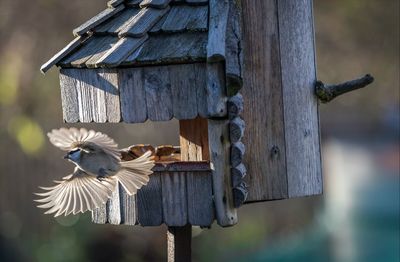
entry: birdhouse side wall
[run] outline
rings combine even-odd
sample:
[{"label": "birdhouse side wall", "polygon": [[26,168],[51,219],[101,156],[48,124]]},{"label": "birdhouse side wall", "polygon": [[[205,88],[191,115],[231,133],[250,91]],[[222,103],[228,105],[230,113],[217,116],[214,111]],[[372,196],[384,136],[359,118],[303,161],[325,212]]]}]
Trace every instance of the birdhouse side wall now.
[{"label": "birdhouse side wall", "polygon": [[319,127],[318,104],[314,92],[314,84],[316,80],[314,38],[312,4],[312,0],[242,0],[242,11],[244,38],[244,85],[241,91],[244,98],[244,108],[243,117],[247,125],[243,142],[246,146],[246,153],[244,157],[244,162],[248,172],[247,180],[249,192],[247,202],[265,201],[313,195],[322,193],[322,186]]}]

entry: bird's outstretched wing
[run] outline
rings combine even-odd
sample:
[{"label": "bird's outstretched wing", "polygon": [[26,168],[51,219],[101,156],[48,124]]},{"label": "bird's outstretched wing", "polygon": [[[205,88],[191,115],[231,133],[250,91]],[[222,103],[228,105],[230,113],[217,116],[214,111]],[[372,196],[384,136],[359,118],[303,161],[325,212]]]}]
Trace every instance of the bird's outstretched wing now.
[{"label": "bird's outstretched wing", "polygon": [[64,177],[62,181],[53,181],[57,184],[52,187],[39,187],[46,192],[35,194],[44,198],[34,201],[40,203],[39,208],[50,209],[45,212],[45,214],[50,214],[55,213],[55,217],[59,216],[63,214],[67,215],[72,214],[82,213],[86,211],[91,211],[105,203],[110,197],[116,186],[116,179],[111,177],[100,181],[95,177],[87,174],[77,168],[76,168],[73,174]]},{"label": "bird's outstretched wing", "polygon": [[83,128],[79,129],[75,128],[65,129],[67,128],[62,128],[57,130],[55,129],[47,134],[49,138],[51,143],[55,146],[65,151],[69,151],[79,147],[82,147],[86,145],[95,144],[105,152],[110,155],[119,160],[121,159],[121,154],[118,149],[118,146],[113,139],[112,139],[105,134],[91,130],[87,130]]}]

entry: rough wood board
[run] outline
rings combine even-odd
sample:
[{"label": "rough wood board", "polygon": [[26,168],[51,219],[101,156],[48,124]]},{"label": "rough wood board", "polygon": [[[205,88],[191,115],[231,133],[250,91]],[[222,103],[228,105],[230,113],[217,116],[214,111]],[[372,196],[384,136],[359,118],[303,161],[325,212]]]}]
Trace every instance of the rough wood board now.
[{"label": "rough wood board", "polygon": [[121,5],[115,8],[108,8],[89,20],[84,23],[77,28],[73,30],[74,35],[78,36],[83,34],[89,31],[106,20],[124,9],[124,5]]},{"label": "rough wood board", "polygon": [[150,176],[150,180],[148,184],[140,189],[137,194],[138,221],[141,226],[160,226],[163,222],[163,214],[162,199],[162,195],[161,177],[159,172],[155,172]]},{"label": "rough wood board", "polygon": [[119,79],[119,85],[121,94],[120,95],[122,116],[124,123],[144,123],[147,119],[147,115],[146,98],[143,80],[143,68],[131,68],[127,69],[118,69]]},{"label": "rough wood board", "polygon": [[122,186],[120,184],[119,188],[120,192],[120,206],[121,220],[121,224],[128,225],[136,225],[137,223],[137,204],[136,195],[130,196],[126,193]]},{"label": "rough wood board", "polygon": [[195,70],[193,65],[188,64],[186,65],[172,65],[168,66],[171,86],[172,99],[173,105],[173,114],[175,118],[180,120],[185,119],[195,119],[198,113],[197,110],[197,97],[196,92],[197,86],[197,82]]},{"label": "rough wood board", "polygon": [[208,28],[208,6],[192,6],[183,5],[179,6],[173,6],[168,14],[166,19],[161,28],[162,31],[169,32],[178,32],[186,30],[193,31],[206,31]]},{"label": "rough wood board", "polygon": [[194,68],[194,72],[196,81],[196,85],[197,107],[197,111],[199,116],[205,118],[209,117],[208,116],[207,91],[207,80],[206,76],[207,72],[206,64],[202,63],[197,63],[193,64]]},{"label": "rough wood board", "polygon": [[192,120],[183,120],[179,121],[180,129],[180,137],[181,159],[183,161],[197,161],[210,160],[209,148],[208,133],[208,124],[206,119],[201,118],[197,118]]},{"label": "rough wood board", "polygon": [[106,97],[106,103],[107,121],[111,123],[119,123],[121,120],[120,96],[118,78],[118,72],[114,69],[103,69],[105,70],[100,70],[98,75],[100,79],[101,83],[99,89],[104,90]]},{"label": "rough wood board", "polygon": [[162,191],[162,195],[163,215],[165,224],[169,226],[183,226],[188,223],[187,200],[186,176],[187,172],[172,172],[161,175]]},{"label": "rough wood board", "polygon": [[211,117],[223,117],[227,115],[227,102],[228,98],[226,96],[225,76],[225,72],[224,67],[222,63],[208,63],[207,66],[207,93],[206,91],[207,96],[208,116]]},{"label": "rough wood board", "polygon": [[292,1],[288,0],[278,1],[278,13],[280,33],[280,41],[282,76],[285,127],[286,149],[287,169],[289,197],[309,196],[322,193],[322,179],[320,145],[319,128],[318,105],[317,97],[314,94],[314,87],[316,80],[314,37],[313,23],[312,0],[306,0]]},{"label": "rough wood board", "polygon": [[242,115],[247,125],[243,143],[248,146],[244,159],[244,163],[248,171],[246,178],[249,188],[248,201],[261,201],[288,198],[287,185],[284,132],[282,94],[278,26],[276,0],[242,0],[244,41],[244,88],[240,91],[245,99],[244,104],[245,109]]},{"label": "rough wood board", "polygon": [[124,10],[116,16],[110,19],[104,23],[94,28],[93,31],[97,33],[98,34],[117,34],[122,28],[126,21],[138,14],[140,10],[140,8],[127,8]]},{"label": "rough wood board", "polygon": [[63,118],[66,123],[75,123],[79,121],[79,112],[77,92],[76,87],[76,83],[72,74],[71,76],[69,70],[60,69],[60,78],[61,96],[63,112]]},{"label": "rough wood board", "polygon": [[146,6],[157,8],[163,8],[167,7],[170,1],[171,0],[144,0],[140,3],[140,7],[148,7]]},{"label": "rough wood board", "polygon": [[207,60],[211,62],[222,61],[225,59],[226,55],[226,45],[225,47],[227,24],[228,20],[229,6],[228,0],[209,0],[209,8],[210,12],[209,17],[209,32],[207,50]]},{"label": "rough wood board", "polygon": [[120,204],[121,206],[120,199],[120,188],[119,183],[118,183],[110,198],[107,202],[106,205],[107,215],[107,219],[110,224],[119,225],[121,222],[121,211]]},{"label": "rough wood board", "polygon": [[148,118],[153,121],[168,121],[172,119],[173,115],[173,106],[170,80],[169,69],[167,66],[161,67],[148,67],[144,68],[144,81],[146,96],[146,102],[147,106]]},{"label": "rough wood board", "polygon": [[107,211],[106,204],[103,205],[97,208],[92,211],[92,221],[93,223],[102,224],[106,224],[107,222]]},{"label": "rough wood board", "polygon": [[214,201],[215,204],[217,221],[219,225],[224,227],[233,225],[237,223],[237,212],[233,205],[233,199],[231,183],[230,166],[230,146],[228,124],[229,126],[228,120],[208,120],[208,131],[210,151],[210,159],[212,164]]}]

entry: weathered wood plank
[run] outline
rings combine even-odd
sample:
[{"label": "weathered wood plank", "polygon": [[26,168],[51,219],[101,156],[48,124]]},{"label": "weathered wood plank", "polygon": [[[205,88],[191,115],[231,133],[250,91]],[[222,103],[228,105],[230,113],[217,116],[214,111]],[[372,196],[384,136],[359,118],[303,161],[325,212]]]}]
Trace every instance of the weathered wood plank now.
[{"label": "weathered wood plank", "polygon": [[77,36],[82,35],[86,33],[95,27],[111,17],[118,13],[124,9],[124,5],[120,5],[115,8],[108,8],[86,22],[75,29],[73,30],[73,34]]},{"label": "weathered wood plank", "polygon": [[131,7],[139,7],[140,2],[142,2],[142,0],[125,0],[125,5]]},{"label": "weathered wood plank", "polygon": [[212,164],[214,201],[216,210],[216,215],[218,224],[224,227],[227,226],[231,226],[237,223],[237,212],[233,205],[233,199],[231,183],[230,166],[230,162],[229,155],[230,151],[229,130],[228,131],[229,125],[228,120],[208,120],[208,131],[210,151],[210,159]]},{"label": "weathered wood plank", "polygon": [[201,118],[197,118],[192,120],[183,120],[179,121],[180,129],[180,137],[181,159],[183,161],[197,161],[210,160],[209,144],[208,137],[208,124],[206,119]]},{"label": "weathered wood plank", "polygon": [[160,34],[151,36],[143,45],[140,49],[130,55],[123,64],[124,65],[151,64],[149,65],[165,63],[166,64],[177,63],[201,61],[205,61],[206,55],[207,33],[192,33],[170,34]]},{"label": "weathered wood plank", "polygon": [[120,37],[128,36],[135,37],[141,37],[145,35],[155,24],[169,9],[169,7],[163,9],[143,8],[137,15],[133,17],[125,23],[123,27],[119,32]]},{"label": "weathered wood plank", "polygon": [[93,223],[102,224],[106,224],[107,222],[107,211],[106,204],[103,205],[97,208],[92,211],[92,221]]},{"label": "weathered wood plank", "polygon": [[120,206],[121,220],[121,224],[128,225],[135,225],[138,223],[137,220],[137,204],[136,195],[130,196],[126,193],[121,184],[119,188],[120,192]]},{"label": "weathered wood plank", "polygon": [[245,87],[240,91],[245,98],[244,105],[245,111],[241,114],[247,126],[243,141],[244,145],[252,145],[247,147],[244,163],[249,172],[246,178],[249,188],[248,201],[260,201],[287,198],[287,186],[284,130],[280,63],[277,12],[276,0],[242,0],[244,43],[244,70],[243,74]]},{"label": "weathered wood plank", "polygon": [[71,71],[62,69],[60,71],[60,78],[61,96],[63,112],[63,117],[65,122],[70,123],[75,123],[79,121],[79,114],[78,99],[76,83],[74,76],[74,74],[70,75]]},{"label": "weathered wood plank", "polygon": [[127,69],[118,69],[119,79],[120,99],[123,122],[127,123],[144,123],[147,119],[147,115],[146,98],[144,85],[143,78],[143,68],[131,68]]},{"label": "weathered wood plank", "polygon": [[186,178],[186,172],[172,172],[161,175],[162,190],[162,194],[163,214],[165,224],[169,226],[185,226],[188,222],[187,197]]},{"label": "weathered wood plank", "polygon": [[312,4],[311,0],[290,1],[286,0],[278,1],[278,15],[279,23],[283,94],[285,129],[286,148],[288,191],[289,197],[309,196],[322,193],[322,184],[318,108],[318,102],[314,92],[314,86],[316,78],[314,38]]},{"label": "weathered wood plank", "polygon": [[69,72],[73,73],[76,80],[78,99],[79,117],[79,121],[84,123],[88,123],[93,121],[92,101],[93,87],[90,83],[94,80],[89,78],[93,77],[90,73],[83,69],[76,69]]},{"label": "weathered wood plank", "polygon": [[196,117],[198,113],[197,110],[197,97],[196,93],[197,89],[197,84],[195,70],[194,66],[190,64],[186,65],[172,65],[168,66],[171,86],[172,99],[173,107],[173,114],[175,118],[180,120],[187,119],[192,119]]},{"label": "weathered wood plank", "polygon": [[240,141],[243,137],[245,132],[245,124],[244,120],[239,117],[233,118],[235,119],[230,120],[229,128],[230,136],[230,140],[232,143],[236,143]]},{"label": "weathered wood plank", "polygon": [[140,10],[140,8],[127,8],[124,10],[116,16],[110,19],[104,23],[94,28],[93,31],[97,33],[98,34],[116,34],[121,30],[123,26],[127,21],[128,20],[138,14]]},{"label": "weathered wood plank", "polygon": [[207,60],[210,62],[222,61],[225,60],[226,54],[226,47],[224,43],[226,42],[226,34],[228,18],[229,8],[229,4],[228,0],[209,0],[209,8],[210,12],[209,17],[209,32],[207,50]]},{"label": "weathered wood plank", "polygon": [[206,227],[210,227],[213,222],[214,218],[214,208],[212,184],[212,177],[211,172],[189,172],[186,174],[186,178],[188,197],[187,199],[188,203],[188,220],[191,225]]},{"label": "weathered wood plank", "polygon": [[110,7],[116,7],[124,2],[124,0],[111,0],[107,2],[107,6]]},{"label": "weathered wood plank", "polygon": [[101,57],[96,61],[94,62],[97,67],[116,67],[122,62],[142,44],[148,38],[147,34],[142,37],[136,38],[126,37],[122,38],[111,48]]},{"label": "weathered wood plank", "polygon": [[245,145],[241,142],[236,142],[231,145],[231,155],[230,153],[231,159],[230,157],[231,165],[234,167],[238,165],[243,162],[243,160],[245,152]]},{"label": "weathered wood plank", "polygon": [[243,96],[240,94],[238,94],[230,98],[229,99],[227,105],[228,109],[228,113],[229,119],[233,119],[237,117],[243,112],[244,107],[244,103]]},{"label": "weathered wood plank", "polygon": [[203,63],[195,63],[194,66],[194,71],[196,82],[197,111],[199,116],[205,118],[209,117],[208,116],[208,111],[207,90],[207,77],[206,79],[207,71],[207,65]]},{"label": "weathered wood plank", "polygon": [[150,7],[159,8],[161,9],[167,7],[169,3],[172,0],[144,0],[140,3],[140,7],[144,8],[145,7]]},{"label": "weathered wood plank", "polygon": [[224,67],[222,63],[208,63],[207,66],[207,90],[206,95],[207,93],[208,115],[210,117],[223,117],[227,115],[227,102],[228,98],[226,97],[225,86],[225,74]]},{"label": "weathered wood plank", "polygon": [[59,62],[66,56],[78,48],[84,40],[85,38],[85,36],[78,36],[65,47],[61,50],[48,61],[44,64],[42,65],[40,69],[42,73],[46,73],[51,67],[55,65]]},{"label": "weathered wood plank", "polygon": [[110,224],[119,225],[121,222],[121,210],[120,205],[121,207],[120,198],[120,188],[121,190],[119,183],[118,183],[110,198],[107,202],[106,205],[107,215],[107,219]]},{"label": "weathered wood plank", "polygon": [[[153,167],[152,171],[157,172],[202,172],[211,171],[210,165],[209,161],[179,161],[181,162],[163,163],[158,163]],[[197,144],[196,146],[192,146],[192,148],[195,148],[198,153],[206,154],[208,153],[203,151],[205,150],[206,146],[203,147],[204,149],[199,149]],[[185,143],[189,144],[191,142],[183,142],[181,141],[182,144]],[[204,155],[202,155],[206,157],[208,156]]]},{"label": "weathered wood plank", "polygon": [[170,12],[166,15],[167,17],[161,28],[162,31],[169,32],[180,32],[185,30],[194,31],[207,31],[208,27],[208,6],[195,6],[179,5],[171,8]]},{"label": "weathered wood plank", "polygon": [[107,117],[107,121],[111,123],[119,123],[121,120],[120,96],[118,76],[117,70],[113,69],[103,69],[105,70],[100,70],[98,75],[100,79],[101,83],[99,88],[105,91],[105,98]]},{"label": "weathered wood plank", "polygon": [[163,215],[162,196],[161,176],[159,172],[155,172],[150,176],[150,180],[148,184],[140,189],[137,194],[138,221],[141,226],[160,226],[163,222]]},{"label": "weathered wood plank", "polygon": [[148,67],[144,68],[144,81],[146,96],[146,101],[148,116],[149,119],[153,121],[169,121],[173,116],[173,103],[172,99],[170,78],[169,71],[168,67],[161,67]]},{"label": "weathered wood plank", "polygon": [[101,71],[91,70],[86,70],[86,72],[84,73],[91,75],[90,79],[91,83],[85,83],[91,86],[92,96],[92,107],[93,121],[97,123],[105,123],[107,120],[106,97],[106,93],[104,89],[104,84],[108,84],[103,82],[99,75]]},{"label": "weathered wood plank", "polygon": [[242,88],[243,84],[242,67],[243,69],[243,58],[242,45],[241,16],[239,12],[240,8],[238,1],[229,1],[229,13],[226,36],[226,57],[225,61],[227,88],[227,96],[233,96]]}]

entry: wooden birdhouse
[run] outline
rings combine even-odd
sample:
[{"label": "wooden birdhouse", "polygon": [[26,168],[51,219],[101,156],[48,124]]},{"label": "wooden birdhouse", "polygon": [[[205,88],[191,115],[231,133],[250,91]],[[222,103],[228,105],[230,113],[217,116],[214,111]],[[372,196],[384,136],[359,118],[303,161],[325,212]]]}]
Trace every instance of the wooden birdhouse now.
[{"label": "wooden birdhouse", "polygon": [[313,92],[316,79],[312,6],[311,0],[242,0],[110,0],[106,9],[74,30],[75,39],[41,68],[44,73],[54,65],[60,67],[61,94],[64,120],[68,123],[108,122],[142,123],[146,121],[170,121],[173,117],[180,122],[180,146],[133,146],[123,155],[127,159],[136,157],[148,149],[153,150],[157,163],[148,185],[143,187],[136,196],[128,197],[120,187],[106,205],[93,212],[93,222],[103,223],[156,226],[164,223],[169,226],[197,225],[207,227],[215,220],[223,227],[237,224],[236,208],[245,202],[265,201],[320,194],[322,187],[317,99]]}]

